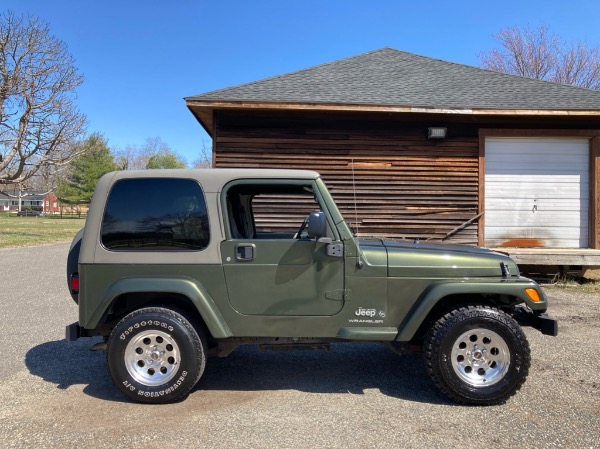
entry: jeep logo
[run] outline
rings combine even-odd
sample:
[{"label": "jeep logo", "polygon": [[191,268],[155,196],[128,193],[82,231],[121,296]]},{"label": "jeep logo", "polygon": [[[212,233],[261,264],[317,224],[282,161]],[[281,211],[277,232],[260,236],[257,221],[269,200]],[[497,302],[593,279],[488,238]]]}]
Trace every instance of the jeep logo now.
[{"label": "jeep logo", "polygon": [[358,316],[362,316],[373,317],[375,316],[377,312],[376,309],[366,309],[360,308],[355,311],[355,315]]}]

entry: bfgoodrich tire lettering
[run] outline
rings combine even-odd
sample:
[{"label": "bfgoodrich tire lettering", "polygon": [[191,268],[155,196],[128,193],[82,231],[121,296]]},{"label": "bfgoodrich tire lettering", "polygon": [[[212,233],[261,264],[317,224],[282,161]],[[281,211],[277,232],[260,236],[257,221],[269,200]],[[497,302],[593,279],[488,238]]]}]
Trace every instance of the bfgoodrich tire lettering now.
[{"label": "bfgoodrich tire lettering", "polygon": [[488,405],[501,404],[518,391],[526,379],[530,364],[530,352],[528,343],[522,329],[509,315],[495,308],[484,306],[470,306],[456,309],[445,315],[436,322],[426,337],[425,354],[429,373],[433,381],[444,394],[456,402],[475,405]]},{"label": "bfgoodrich tire lettering", "polygon": [[175,401],[187,395],[197,382],[204,371],[206,359],[206,343],[203,335],[197,331],[183,315],[169,309],[154,307],[134,311],[121,320],[114,329],[109,339],[107,351],[107,363],[113,382],[124,394],[138,402],[153,403],[163,403]]}]

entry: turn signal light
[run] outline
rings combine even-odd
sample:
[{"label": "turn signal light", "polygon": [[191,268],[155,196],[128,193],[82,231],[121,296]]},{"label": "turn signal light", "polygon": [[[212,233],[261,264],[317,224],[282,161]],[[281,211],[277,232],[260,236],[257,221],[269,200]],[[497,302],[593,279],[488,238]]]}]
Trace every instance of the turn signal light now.
[{"label": "turn signal light", "polygon": [[531,300],[535,302],[539,302],[540,301],[540,297],[538,291],[534,289],[530,288],[529,289],[525,289],[525,291],[528,296]]}]

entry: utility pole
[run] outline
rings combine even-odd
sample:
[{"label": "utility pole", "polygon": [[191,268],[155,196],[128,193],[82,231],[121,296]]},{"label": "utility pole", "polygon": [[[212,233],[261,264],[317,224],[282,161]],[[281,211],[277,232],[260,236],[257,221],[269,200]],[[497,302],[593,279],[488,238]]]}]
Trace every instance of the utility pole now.
[{"label": "utility pole", "polygon": [[[22,209],[22,198],[31,195],[27,193],[23,194],[23,182],[19,182],[19,186],[18,203],[18,211],[20,212]],[[26,186],[25,186],[26,188],[28,187]]]},{"label": "utility pole", "polygon": [[22,200],[22,182],[19,182],[19,187],[18,204],[18,212],[22,211],[21,210]]}]

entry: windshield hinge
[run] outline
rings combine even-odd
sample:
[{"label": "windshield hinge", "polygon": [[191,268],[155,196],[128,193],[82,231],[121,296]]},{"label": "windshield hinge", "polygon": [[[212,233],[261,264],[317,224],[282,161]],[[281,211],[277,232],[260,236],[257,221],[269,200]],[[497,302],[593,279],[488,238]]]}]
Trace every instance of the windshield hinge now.
[{"label": "windshield hinge", "polygon": [[343,257],[343,252],[344,248],[343,243],[329,243],[326,248],[326,252],[327,256],[338,257]]}]

